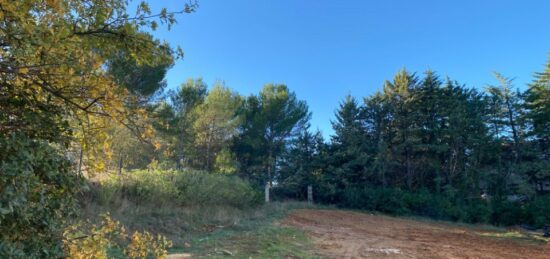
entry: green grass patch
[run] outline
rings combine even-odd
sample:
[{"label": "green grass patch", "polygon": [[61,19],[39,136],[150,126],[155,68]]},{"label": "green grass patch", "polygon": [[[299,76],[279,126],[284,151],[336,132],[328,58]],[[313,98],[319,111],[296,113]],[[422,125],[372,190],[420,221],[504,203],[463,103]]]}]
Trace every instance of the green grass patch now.
[{"label": "green grass patch", "polygon": [[479,234],[482,236],[499,239],[504,239],[511,240],[519,242],[550,243],[550,238],[545,238],[539,233],[526,232],[512,231],[506,231],[502,232],[483,232]]},{"label": "green grass patch", "polygon": [[311,244],[304,232],[294,228],[280,226],[272,223],[268,223],[264,226],[261,226],[254,229],[244,231],[234,230],[223,230],[216,233],[195,239],[191,242],[189,247],[184,249],[172,249],[172,253],[184,252],[193,254],[196,257],[214,257],[223,258],[228,257],[246,258],[250,257],[255,258],[286,258],[290,257],[309,258],[314,258],[311,253]]},{"label": "green grass patch", "polygon": [[221,258],[228,257],[246,258],[250,257],[255,258],[286,258],[290,257],[309,258],[315,258],[312,254],[311,244],[304,232],[294,228],[280,225],[278,221],[294,209],[303,208],[315,208],[307,203],[291,202],[277,202],[266,204],[241,216],[236,224],[226,227],[215,227],[208,232],[198,233],[191,235],[185,240],[183,240],[183,246],[177,245],[169,252],[174,253],[190,253],[197,257],[217,257]]}]

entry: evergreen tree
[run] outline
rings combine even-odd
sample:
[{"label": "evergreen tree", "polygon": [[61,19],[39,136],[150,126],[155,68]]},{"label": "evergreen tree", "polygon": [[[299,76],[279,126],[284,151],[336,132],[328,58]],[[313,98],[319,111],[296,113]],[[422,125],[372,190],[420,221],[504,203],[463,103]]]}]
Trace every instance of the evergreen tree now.
[{"label": "evergreen tree", "polygon": [[258,96],[252,96],[248,98],[242,110],[244,122],[239,129],[241,133],[235,142],[234,149],[240,164],[241,173],[246,177],[253,180],[260,185],[267,183],[271,184],[277,175],[277,164],[281,155],[285,150],[290,139],[296,136],[309,120],[311,115],[305,102],[297,99],[296,95],[292,92],[284,85],[280,85],[268,84],[263,88]]},{"label": "evergreen tree", "polygon": [[[197,151],[197,161],[200,168],[209,171],[213,170],[217,156],[222,150],[226,150],[229,143],[236,134],[236,129],[240,123],[240,118],[237,114],[237,111],[240,107],[242,103],[242,97],[219,83],[210,90],[203,103],[195,107],[193,111],[195,119],[193,126],[193,130],[195,133],[194,146]],[[227,160],[230,154],[223,154]]]},{"label": "evergreen tree", "polygon": [[331,182],[341,189],[351,187],[362,186],[366,183],[367,173],[367,155],[365,151],[365,130],[363,124],[363,118],[362,110],[357,101],[352,96],[346,96],[345,100],[341,103],[335,115],[336,119],[331,123],[335,133],[332,137],[332,143],[330,153]]},{"label": "evergreen tree", "polygon": [[[391,133],[390,131],[391,139],[389,144],[394,150],[395,158],[400,164],[398,171],[405,172],[404,178],[405,186],[409,189],[413,189],[415,170],[413,152],[413,147],[418,141],[417,134],[418,128],[414,117],[416,116],[413,104],[413,91],[417,86],[418,80],[415,74],[411,74],[405,70],[401,70],[395,76],[392,82],[386,81],[384,87],[384,95],[390,105],[391,121],[390,120]],[[400,177],[395,180],[401,181]]]},{"label": "evergreen tree", "polygon": [[505,77],[499,73],[495,73],[495,77],[499,82],[499,86],[487,86],[488,97],[489,101],[490,123],[494,140],[497,145],[498,155],[496,163],[497,171],[493,174],[494,182],[499,185],[494,187],[495,193],[499,196],[510,194],[515,194],[523,189],[522,187],[526,185],[527,178],[524,173],[523,162],[522,156],[525,155],[524,148],[524,143],[525,127],[523,121],[523,106],[521,93],[512,90],[512,80]]},{"label": "evergreen tree", "polygon": [[388,186],[389,182],[389,178],[390,168],[395,167],[395,163],[391,158],[391,151],[389,148],[388,144],[391,140],[389,128],[391,116],[390,116],[389,105],[383,94],[378,92],[372,96],[365,98],[363,112],[364,118],[364,124],[366,133],[367,151],[368,155],[372,157],[372,162],[368,169],[372,175],[370,181],[375,184],[380,184],[384,187]]},{"label": "evergreen tree", "polygon": [[[170,158],[180,166],[185,166],[198,167],[198,152],[195,148],[196,133],[193,126],[199,114],[192,112],[204,102],[208,93],[206,84],[200,79],[189,79],[176,91],[172,91],[169,93],[171,104],[170,109],[173,111],[165,111],[169,108],[164,106],[164,111],[159,113],[165,116],[160,116],[161,124],[157,129],[162,132],[171,139],[168,141],[169,147],[168,153]],[[172,114],[174,117],[166,116]]]},{"label": "evergreen tree", "polygon": [[321,150],[324,144],[324,141],[320,132],[312,133],[309,130],[309,124],[306,127],[302,128],[297,137],[290,142],[290,146],[283,156],[280,163],[280,172],[277,179],[281,188],[290,193],[295,194],[293,198],[297,198],[303,200],[307,198],[306,190],[308,185],[314,186],[319,184],[319,173],[322,169],[324,163],[321,159]]},{"label": "evergreen tree", "polygon": [[530,84],[525,96],[525,106],[528,111],[526,117],[530,126],[529,136],[535,139],[530,145],[531,152],[527,158],[526,172],[529,176],[531,181],[539,192],[542,192],[544,181],[550,181],[550,61],[548,61],[543,72],[539,72],[535,74],[535,80]]}]

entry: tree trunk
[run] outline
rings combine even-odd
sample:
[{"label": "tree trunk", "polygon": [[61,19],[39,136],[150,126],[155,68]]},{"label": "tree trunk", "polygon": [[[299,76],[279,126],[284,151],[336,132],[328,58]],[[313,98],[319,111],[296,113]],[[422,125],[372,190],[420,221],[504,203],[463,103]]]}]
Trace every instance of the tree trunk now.
[{"label": "tree trunk", "polygon": [[78,174],[79,177],[82,177],[82,173],[83,157],[83,148],[81,148],[79,157]]},{"label": "tree trunk", "polygon": [[268,173],[267,179],[268,177],[267,181],[270,187],[272,186],[272,162],[273,158],[272,151],[271,148],[268,152],[267,170],[267,175]]},{"label": "tree trunk", "polygon": [[118,175],[120,176],[122,175],[123,161],[123,155],[121,151],[119,154],[119,162]]}]

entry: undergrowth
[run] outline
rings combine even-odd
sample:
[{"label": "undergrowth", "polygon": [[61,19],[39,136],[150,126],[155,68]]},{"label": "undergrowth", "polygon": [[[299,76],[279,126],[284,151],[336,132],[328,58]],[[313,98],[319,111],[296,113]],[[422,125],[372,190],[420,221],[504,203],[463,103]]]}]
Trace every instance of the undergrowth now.
[{"label": "undergrowth", "polygon": [[80,197],[80,211],[81,218],[97,223],[101,222],[101,215],[107,213],[130,231],[138,231],[165,236],[172,244],[171,253],[191,253],[195,256],[241,256],[250,255],[254,257],[273,258],[292,256],[308,257],[308,240],[302,231],[287,227],[275,226],[277,220],[283,217],[292,209],[310,207],[307,203],[291,202],[279,202],[264,204],[261,195],[244,180],[231,176],[194,171],[138,170],[123,173],[122,175],[105,175],[90,182],[89,187]]}]

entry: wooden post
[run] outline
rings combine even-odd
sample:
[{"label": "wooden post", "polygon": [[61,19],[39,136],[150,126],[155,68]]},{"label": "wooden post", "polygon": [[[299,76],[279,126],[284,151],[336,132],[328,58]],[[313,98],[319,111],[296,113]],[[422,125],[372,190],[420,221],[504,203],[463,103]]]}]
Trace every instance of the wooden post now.
[{"label": "wooden post", "polygon": [[312,187],[313,186],[309,185],[307,187],[307,200],[309,204],[313,203],[313,192]]},{"label": "wooden post", "polygon": [[268,203],[270,202],[270,186],[269,181],[267,184],[266,182],[265,189],[265,202]]}]

